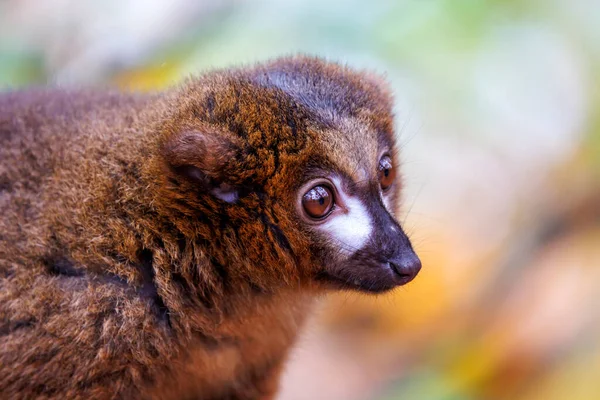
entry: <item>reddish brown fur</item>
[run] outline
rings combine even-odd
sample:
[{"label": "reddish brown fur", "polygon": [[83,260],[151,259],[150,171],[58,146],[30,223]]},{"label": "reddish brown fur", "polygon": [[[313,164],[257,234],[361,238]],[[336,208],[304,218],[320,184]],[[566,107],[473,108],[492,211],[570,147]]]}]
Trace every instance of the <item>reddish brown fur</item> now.
[{"label": "reddish brown fur", "polygon": [[[326,134],[340,126],[358,122],[392,137],[391,99],[377,78],[316,59],[299,57],[279,60],[265,66],[216,72],[186,82],[181,88],[161,94],[149,95],[53,90],[8,93],[0,96],[0,375],[0,398],[151,398],[246,399],[271,398],[276,391],[279,372],[314,297],[321,289],[312,279],[323,262],[313,248],[318,245],[296,219],[293,204],[304,168],[324,162],[343,164],[350,176],[354,171],[350,154],[357,147],[369,148],[369,137],[363,143]],[[317,111],[290,98],[283,90],[255,83],[264,71],[290,69],[335,82],[346,90],[335,97],[346,110],[337,125],[320,123]],[[224,181],[224,188],[239,188],[240,200],[232,205],[204,192],[202,186]],[[204,171],[203,182],[189,178],[197,169]]]}]

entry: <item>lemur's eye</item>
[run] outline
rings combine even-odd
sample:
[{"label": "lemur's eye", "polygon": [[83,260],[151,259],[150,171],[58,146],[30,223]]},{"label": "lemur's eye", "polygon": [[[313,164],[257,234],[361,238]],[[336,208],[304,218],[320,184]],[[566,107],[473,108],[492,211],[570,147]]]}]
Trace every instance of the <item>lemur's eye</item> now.
[{"label": "lemur's eye", "polygon": [[302,196],[302,206],[309,217],[316,219],[320,219],[325,217],[331,212],[334,203],[332,190],[328,187],[323,185],[319,185],[314,187]]},{"label": "lemur's eye", "polygon": [[381,158],[379,163],[378,170],[378,176],[381,187],[384,191],[390,187],[394,181],[396,173],[390,157],[386,155]]}]

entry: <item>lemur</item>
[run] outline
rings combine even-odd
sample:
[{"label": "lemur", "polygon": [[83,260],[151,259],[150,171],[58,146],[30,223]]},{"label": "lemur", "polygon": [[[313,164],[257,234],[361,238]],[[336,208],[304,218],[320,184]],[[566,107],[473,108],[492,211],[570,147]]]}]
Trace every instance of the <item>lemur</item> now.
[{"label": "lemur", "polygon": [[140,94],[94,90],[34,89],[2,93],[0,102],[0,397],[8,399],[274,399],[286,357],[316,297],[333,289],[381,293],[413,280],[422,266],[397,218],[401,187],[390,89],[380,76],[309,56],[292,56],[256,65],[209,72],[162,93]]}]

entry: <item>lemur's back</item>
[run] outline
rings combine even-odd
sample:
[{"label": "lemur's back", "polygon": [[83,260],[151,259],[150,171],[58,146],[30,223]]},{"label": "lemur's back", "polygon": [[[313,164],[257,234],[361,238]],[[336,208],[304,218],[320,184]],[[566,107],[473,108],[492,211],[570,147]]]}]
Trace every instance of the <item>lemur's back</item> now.
[{"label": "lemur's back", "polygon": [[[60,153],[67,149],[67,145],[75,136],[85,134],[96,135],[98,140],[109,132],[106,128],[117,128],[127,123],[127,117],[146,102],[144,98],[114,93],[52,90],[32,90],[19,92],[11,92],[0,94],[0,158],[3,169],[3,190],[6,184],[5,180],[14,181],[22,181],[26,179],[40,179],[52,173],[60,157]],[[126,113],[127,109],[131,109],[131,113]]]},{"label": "lemur's back", "polygon": [[[60,223],[79,223],[76,209],[82,198],[94,198],[94,171],[107,172],[103,165],[115,165],[119,144],[126,140],[137,140],[140,133],[136,126],[149,97],[93,91],[40,90],[0,94],[0,397],[19,398],[47,397],[74,398],[105,398],[116,392],[127,398],[133,385],[112,387],[110,374],[123,369],[118,360],[109,360],[101,354],[102,335],[106,335],[107,324],[115,319],[116,311],[127,297],[129,302],[124,309],[146,305],[120,278],[89,277],[82,270],[83,266],[71,262],[69,251],[56,235],[62,229],[75,237],[79,234],[73,226],[59,227]],[[85,383],[85,387],[61,387],[69,378]],[[73,325],[89,333],[71,335]],[[123,321],[117,320],[113,325],[124,329]],[[88,357],[85,369],[78,360]],[[132,155],[132,151],[122,150],[124,158]],[[121,360],[128,358],[124,351],[119,351]],[[98,325],[93,321],[105,321]]]},{"label": "lemur's back", "polygon": [[25,249],[36,233],[35,225],[44,207],[44,193],[56,173],[65,167],[69,168],[69,154],[82,154],[89,149],[83,144],[88,136],[101,147],[103,142],[110,141],[110,136],[122,132],[127,125],[132,123],[137,112],[147,100],[140,96],[130,96],[114,93],[54,90],[30,90],[0,94],[0,213],[3,217],[0,221],[0,280],[12,273]]}]

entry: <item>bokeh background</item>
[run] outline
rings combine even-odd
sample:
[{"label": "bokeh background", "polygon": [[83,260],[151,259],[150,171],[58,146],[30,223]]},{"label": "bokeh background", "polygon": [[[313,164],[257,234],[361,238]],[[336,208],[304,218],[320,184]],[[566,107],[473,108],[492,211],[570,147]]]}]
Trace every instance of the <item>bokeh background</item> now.
[{"label": "bokeh background", "polygon": [[600,3],[596,0],[334,0],[245,1],[241,0],[110,0],[93,2],[72,0],[0,0],[0,89],[34,85],[115,86],[138,90],[152,90],[171,85],[188,75],[212,68],[257,61],[302,51],[386,74],[396,93],[397,130],[401,144],[405,184],[403,221],[425,265],[416,282],[378,298],[342,293],[323,300],[292,355],[282,383],[281,400],[506,399],[600,399]]}]

